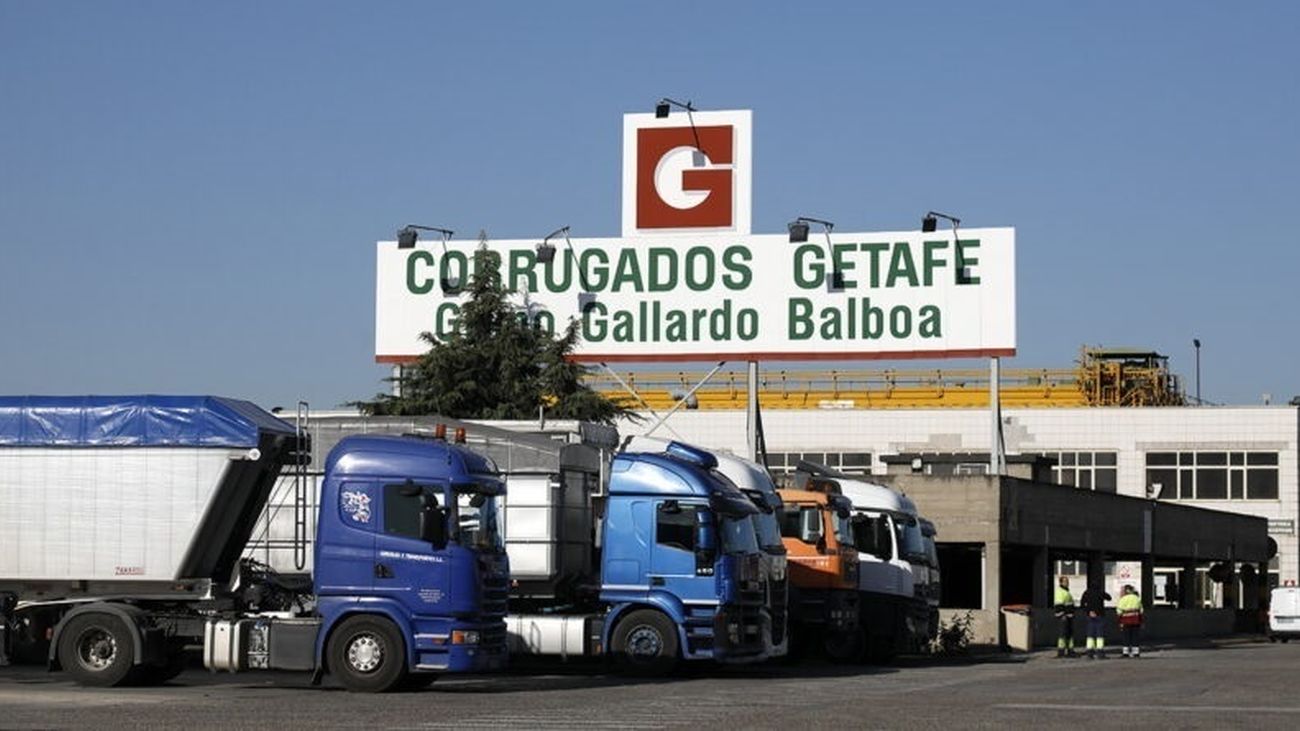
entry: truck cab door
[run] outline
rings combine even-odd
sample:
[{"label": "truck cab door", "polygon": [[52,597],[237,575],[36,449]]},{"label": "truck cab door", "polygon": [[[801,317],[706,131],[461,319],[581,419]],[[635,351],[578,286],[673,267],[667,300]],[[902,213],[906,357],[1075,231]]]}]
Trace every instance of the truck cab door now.
[{"label": "truck cab door", "polygon": [[445,514],[440,503],[444,491],[441,486],[406,483],[383,484],[381,501],[382,521],[375,538],[375,549],[372,569],[375,595],[392,599],[402,605],[413,615],[430,614],[450,603],[448,558],[444,550],[440,550],[422,537],[422,522],[427,514],[430,518],[445,521]]},{"label": "truck cab door", "polygon": [[375,530],[378,520],[377,484],[368,482],[343,482],[336,487],[334,505],[322,506],[318,530],[314,573],[318,595],[369,595],[373,586],[373,569],[375,546]]},{"label": "truck cab door", "polygon": [[712,559],[701,562],[699,521],[708,515],[701,505],[682,504],[675,500],[658,500],[655,504],[654,517],[655,525],[654,542],[651,546],[650,570],[648,579],[651,591],[668,591],[683,600],[711,600],[715,598]]}]

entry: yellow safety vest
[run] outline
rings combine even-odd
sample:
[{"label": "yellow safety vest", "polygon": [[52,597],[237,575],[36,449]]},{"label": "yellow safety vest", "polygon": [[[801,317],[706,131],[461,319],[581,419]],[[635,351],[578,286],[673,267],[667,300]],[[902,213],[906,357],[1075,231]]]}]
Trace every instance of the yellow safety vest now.
[{"label": "yellow safety vest", "polygon": [[1062,606],[1073,607],[1074,603],[1074,600],[1072,595],[1068,589],[1058,586],[1055,590],[1054,605],[1058,607]]},{"label": "yellow safety vest", "polygon": [[1117,603],[1117,611],[1120,614],[1137,613],[1143,613],[1141,598],[1136,594],[1127,594],[1122,596]]}]

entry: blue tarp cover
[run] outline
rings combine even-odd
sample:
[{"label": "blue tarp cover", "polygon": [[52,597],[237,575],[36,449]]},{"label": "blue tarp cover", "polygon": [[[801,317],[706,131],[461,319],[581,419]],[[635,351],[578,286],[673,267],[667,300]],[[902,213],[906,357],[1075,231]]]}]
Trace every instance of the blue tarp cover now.
[{"label": "blue tarp cover", "polygon": [[244,448],[257,446],[262,432],[294,434],[293,427],[250,402],[222,397],[141,395],[137,396],[0,396],[0,447],[188,446]]}]

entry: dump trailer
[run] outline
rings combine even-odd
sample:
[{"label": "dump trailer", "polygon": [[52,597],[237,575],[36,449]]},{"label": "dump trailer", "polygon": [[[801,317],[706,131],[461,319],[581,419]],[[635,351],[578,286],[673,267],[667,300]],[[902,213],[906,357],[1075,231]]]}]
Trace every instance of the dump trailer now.
[{"label": "dump trailer", "polygon": [[508,562],[498,531],[497,504],[505,485],[491,462],[466,448],[433,439],[359,436],[339,441],[326,459],[318,511],[314,516],[314,571],[307,577],[287,577],[242,556],[276,479],[285,471],[305,471],[310,447],[303,432],[246,401],[210,396],[0,397],[0,602],[3,657],[37,655],[83,684],[104,686],[159,682],[180,672],[188,652],[201,651],[205,665],[214,671],[295,670],[334,675],[348,690],[382,691],[428,683],[440,673],[493,670],[504,665]]},{"label": "dump trailer", "polygon": [[[763,629],[767,656],[773,658],[785,656],[789,650],[787,554],[781,535],[779,519],[782,503],[775,484],[767,470],[759,463],[739,457],[726,451],[695,447],[712,453],[718,462],[716,471],[734,484],[752,500],[759,512],[752,517],[758,544],[763,553],[762,575],[767,599],[763,624]],[[661,452],[667,449],[669,441],[652,437],[634,436],[624,441],[623,451],[636,452]]]},{"label": "dump trailer", "polygon": [[858,559],[851,517],[851,502],[838,492],[838,487],[829,481],[805,479],[794,489],[778,490],[782,501],[781,530],[789,561],[790,601],[793,652],[804,652],[818,648],[833,661],[857,660],[865,649],[859,622]]},{"label": "dump trailer", "polygon": [[740,490],[716,474],[717,461],[710,453],[672,442],[658,453],[615,453],[617,432],[584,427],[585,438],[559,448],[551,466],[509,472],[510,495],[505,508],[506,541],[513,568],[509,627],[512,654],[570,657],[607,656],[622,668],[635,674],[658,675],[669,672],[679,660],[745,661],[762,659],[766,653],[763,629],[767,598],[762,579],[763,554],[757,543],[751,519],[759,510]]}]

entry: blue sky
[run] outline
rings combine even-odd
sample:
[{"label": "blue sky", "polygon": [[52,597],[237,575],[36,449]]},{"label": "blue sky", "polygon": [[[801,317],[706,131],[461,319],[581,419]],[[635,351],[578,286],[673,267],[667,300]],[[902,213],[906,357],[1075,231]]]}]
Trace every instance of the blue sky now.
[{"label": "blue sky", "polygon": [[1257,403],[1265,391],[1281,402],[1300,392],[1300,341],[1296,333],[1300,182],[1300,4],[1168,2],[1095,4],[1037,3],[368,3],[0,2],[0,393],[220,392],[274,405],[305,398],[319,408],[374,394],[387,370],[373,363],[373,242],[410,220],[503,238],[534,237],[567,223],[577,236],[618,235],[621,114],[649,110],[658,96],[688,97],[704,108],[752,108],[755,121],[754,231],[775,232],[797,213],[825,216],[847,231],[912,228],[927,208],[952,211],[971,225],[1018,227],[1019,353],[1006,367],[1068,367],[1082,343],[1154,347],[1190,380],[1193,336],[1203,340],[1203,395],[1216,402]]}]

